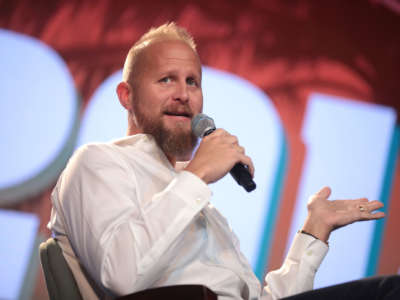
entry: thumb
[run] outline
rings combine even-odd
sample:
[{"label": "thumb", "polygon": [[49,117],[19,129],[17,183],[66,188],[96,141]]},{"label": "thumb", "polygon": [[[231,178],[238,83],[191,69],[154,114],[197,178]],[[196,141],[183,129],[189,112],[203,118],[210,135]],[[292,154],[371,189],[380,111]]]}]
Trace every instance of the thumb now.
[{"label": "thumb", "polygon": [[326,199],[330,196],[331,192],[331,191],[330,187],[325,186],[316,193],[316,196],[321,197]]}]

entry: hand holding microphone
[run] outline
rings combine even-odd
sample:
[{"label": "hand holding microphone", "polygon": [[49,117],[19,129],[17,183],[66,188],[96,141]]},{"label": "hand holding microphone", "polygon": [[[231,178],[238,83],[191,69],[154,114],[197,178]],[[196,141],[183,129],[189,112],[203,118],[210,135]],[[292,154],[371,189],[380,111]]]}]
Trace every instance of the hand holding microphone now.
[{"label": "hand holding microphone", "polygon": [[230,172],[234,179],[249,192],[255,189],[256,185],[252,179],[252,174],[254,174],[254,168],[251,159],[245,155],[244,148],[239,145],[236,137],[221,129],[216,129],[214,123],[213,119],[204,114],[197,114],[192,121],[192,130],[195,135],[203,139],[193,159],[186,169],[192,172],[201,178],[207,183],[211,183],[216,181],[223,177],[226,173]]}]

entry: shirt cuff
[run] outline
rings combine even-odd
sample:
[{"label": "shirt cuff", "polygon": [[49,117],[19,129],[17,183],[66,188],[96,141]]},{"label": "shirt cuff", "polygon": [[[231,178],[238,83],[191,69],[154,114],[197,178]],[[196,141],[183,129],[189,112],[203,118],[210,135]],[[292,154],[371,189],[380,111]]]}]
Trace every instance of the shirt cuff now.
[{"label": "shirt cuff", "polygon": [[301,233],[297,233],[290,249],[287,256],[287,260],[292,260],[298,262],[303,261],[307,262],[316,272],[319,267],[327,253],[329,248],[325,243],[318,239],[316,239],[309,235]]},{"label": "shirt cuff", "polygon": [[[208,203],[210,199],[212,194],[211,190],[206,183],[193,173],[189,171],[181,171],[175,178],[174,180],[178,186],[183,187],[176,191],[182,199],[191,207],[196,210],[200,207],[202,208]],[[172,184],[173,187],[176,184]]]}]

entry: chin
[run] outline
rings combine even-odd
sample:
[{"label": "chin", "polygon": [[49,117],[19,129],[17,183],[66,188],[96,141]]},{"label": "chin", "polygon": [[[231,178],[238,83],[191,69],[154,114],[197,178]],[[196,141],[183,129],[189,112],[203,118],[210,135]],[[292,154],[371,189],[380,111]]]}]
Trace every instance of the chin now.
[{"label": "chin", "polygon": [[191,132],[191,126],[190,122],[183,121],[181,122],[175,122],[172,124],[164,124],[164,128],[172,133],[186,134],[190,134]]}]

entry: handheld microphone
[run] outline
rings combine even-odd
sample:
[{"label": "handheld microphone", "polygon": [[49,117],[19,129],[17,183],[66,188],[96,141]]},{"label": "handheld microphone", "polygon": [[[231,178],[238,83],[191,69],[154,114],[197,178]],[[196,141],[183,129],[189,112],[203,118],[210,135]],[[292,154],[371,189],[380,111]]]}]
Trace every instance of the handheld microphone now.
[{"label": "handheld microphone", "polygon": [[[202,138],[210,134],[217,129],[215,128],[214,120],[205,114],[199,113],[192,119],[191,124],[192,131],[197,137]],[[241,163],[236,163],[232,169],[231,169],[230,173],[237,183],[242,186],[248,192],[253,191],[256,187],[256,185],[252,178],[247,166]]]}]

